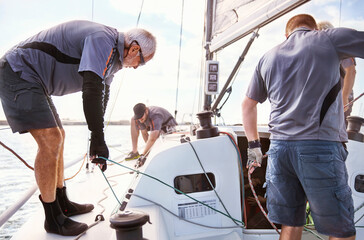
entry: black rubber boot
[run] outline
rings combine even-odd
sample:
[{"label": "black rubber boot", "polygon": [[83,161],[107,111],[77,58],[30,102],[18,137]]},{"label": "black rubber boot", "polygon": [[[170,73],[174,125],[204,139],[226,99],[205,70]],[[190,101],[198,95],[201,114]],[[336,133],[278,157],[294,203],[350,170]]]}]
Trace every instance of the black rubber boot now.
[{"label": "black rubber boot", "polygon": [[54,202],[48,203],[44,203],[40,195],[39,198],[43,205],[45,213],[45,219],[44,226],[45,230],[49,233],[53,233],[65,236],[76,236],[83,232],[89,228],[87,224],[74,221],[63,214],[56,199]]},{"label": "black rubber boot", "polygon": [[87,213],[93,210],[94,206],[91,204],[80,204],[70,201],[67,196],[66,191],[66,187],[62,187],[64,188],[57,188],[56,193],[56,198],[62,210],[64,215],[69,217],[75,215]]}]

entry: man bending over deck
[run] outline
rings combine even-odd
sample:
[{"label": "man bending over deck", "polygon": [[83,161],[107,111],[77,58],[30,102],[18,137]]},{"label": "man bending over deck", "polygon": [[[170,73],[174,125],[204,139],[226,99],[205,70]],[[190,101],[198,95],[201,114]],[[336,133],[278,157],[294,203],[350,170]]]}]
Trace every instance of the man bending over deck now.
[{"label": "man bending over deck", "polygon": [[38,151],[35,161],[34,168],[36,181],[40,191],[40,199],[43,205],[45,213],[45,220],[44,227],[47,232],[70,236],[80,234],[89,227],[85,224],[71,220],[69,216],[90,212],[95,207],[91,204],[78,204],[68,200],[64,183],[64,172],[63,153],[65,133],[58,115],[51,99],[51,95],[61,96],[71,93],[82,91],[84,114],[91,134],[90,151],[90,157],[105,170],[107,161],[98,157],[109,158],[109,152],[104,137],[104,115],[109,95],[109,87],[115,73],[123,67],[138,68],[154,56],[156,45],[155,37],[143,29],[133,29],[124,34],[116,29],[96,23],[87,21],[70,21],[40,32],[17,45],[7,52],[4,57],[0,59],[0,96],[5,114],[12,131],[21,133],[30,132],[38,145]]},{"label": "man bending over deck", "polygon": [[364,58],[364,32],[346,28],[335,28],[317,32],[317,26],[313,17],[302,13],[291,18],[286,25],[286,40],[265,54],[260,60],[256,68],[242,104],[242,111],[244,128],[249,142],[247,167],[252,171],[261,164],[262,156],[257,128],[257,102],[263,103],[268,97],[271,104],[269,128],[271,135],[271,142],[268,154],[268,164],[266,176],[267,188],[267,206],[269,219],[276,223],[282,224],[281,240],[301,239],[305,218],[306,201],[309,201],[316,230],[320,233],[330,236],[330,239],[355,239],[356,232],[353,219],[354,215],[352,199],[345,162],[348,153],[344,144],[348,139],[345,129],[344,112],[339,68],[341,60],[351,57],[357,57]]}]

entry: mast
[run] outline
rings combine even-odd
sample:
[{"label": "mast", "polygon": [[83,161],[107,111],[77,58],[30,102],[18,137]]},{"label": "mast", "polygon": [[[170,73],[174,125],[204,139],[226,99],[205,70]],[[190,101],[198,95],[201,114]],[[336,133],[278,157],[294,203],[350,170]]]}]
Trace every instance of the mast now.
[{"label": "mast", "polygon": [[[213,56],[209,49],[209,46],[211,42],[212,30],[213,16],[213,12],[215,0],[207,0],[206,13],[206,18],[205,41],[206,57],[206,61],[211,60],[212,60]],[[211,95],[204,94],[204,103],[203,110],[210,110],[212,101],[211,99]]]}]

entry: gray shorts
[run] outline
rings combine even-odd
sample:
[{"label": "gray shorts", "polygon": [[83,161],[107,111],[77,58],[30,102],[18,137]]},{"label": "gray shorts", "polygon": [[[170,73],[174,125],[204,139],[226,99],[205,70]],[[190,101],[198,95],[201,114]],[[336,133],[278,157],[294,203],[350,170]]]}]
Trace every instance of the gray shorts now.
[{"label": "gray shorts", "polygon": [[26,81],[20,78],[20,74],[13,71],[7,62],[3,62],[0,67],[0,96],[4,112],[8,122],[13,132],[25,133],[32,129],[40,129],[58,127],[62,128],[61,122],[51,99],[44,91],[41,85],[39,84]]},{"label": "gray shorts", "polygon": [[347,152],[341,143],[325,141],[282,141],[272,140],[270,146],[268,153],[268,166],[266,175],[267,185],[267,206],[269,219],[277,223],[289,226],[303,226],[305,223],[305,217],[306,201],[309,201],[310,207],[316,230],[320,233],[331,236],[342,238],[353,236],[356,232],[353,219],[354,215],[353,203],[351,190],[348,184],[348,176],[345,164]]}]

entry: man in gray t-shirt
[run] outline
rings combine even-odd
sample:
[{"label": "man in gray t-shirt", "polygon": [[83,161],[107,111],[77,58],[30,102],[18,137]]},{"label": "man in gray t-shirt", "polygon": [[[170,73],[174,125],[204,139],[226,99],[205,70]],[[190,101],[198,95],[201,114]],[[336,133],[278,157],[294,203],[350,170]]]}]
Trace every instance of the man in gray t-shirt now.
[{"label": "man in gray t-shirt", "polygon": [[148,61],[154,56],[156,45],[155,38],[148,31],[141,29],[134,29],[124,33],[118,31],[114,28],[88,21],[70,21],[40,32],[15,46],[6,53],[0,60],[0,97],[7,120],[13,132],[25,133],[29,131],[37,143],[39,149],[36,157],[34,170],[36,179],[40,192],[40,199],[45,209],[45,231],[68,236],[78,235],[86,229],[88,225],[74,221],[67,217],[74,215],[88,212],[93,209],[93,205],[89,204],[81,205],[68,200],[64,186],[63,151],[65,133],[55,107],[51,99],[51,95],[60,96],[72,93],[82,91],[83,105],[84,112],[88,127],[91,132],[90,156],[93,161],[101,166],[102,170],[106,170],[106,160],[109,156],[109,151],[104,139],[104,115],[109,95],[109,87],[115,73],[122,68],[129,67],[136,68]]},{"label": "man in gray t-shirt", "polygon": [[[131,160],[136,159],[141,157],[139,156],[146,156],[157,139],[161,133],[171,133],[175,131],[175,127],[177,123],[173,116],[165,109],[161,107],[153,106],[146,107],[146,105],[142,103],[138,103],[133,107],[134,115],[131,120],[131,128],[132,150],[124,160]],[[138,144],[139,130],[141,133],[143,138],[146,143],[146,145],[141,155],[139,155],[138,150]],[[149,130],[150,134],[147,134]]]},{"label": "man in gray t-shirt", "polygon": [[[345,163],[347,152],[342,143],[347,141],[347,136],[345,128],[339,68],[341,60],[351,57],[357,57],[364,58],[364,32],[346,28],[335,28],[317,32],[317,24],[311,15],[301,14],[293,17],[286,23],[286,40],[263,55],[256,68],[242,104],[243,120],[244,127],[248,142],[248,166],[250,172],[261,165],[262,155],[257,128],[257,102],[261,103],[268,99],[271,105],[271,111],[269,123],[270,143],[268,154],[268,165],[266,174],[267,190],[267,202],[268,216],[271,221],[282,225],[281,239],[300,239],[305,221],[306,202],[309,201],[312,216],[315,223],[316,230],[320,233],[341,239],[355,239],[356,232],[353,217],[353,201],[351,195]],[[338,229],[339,225],[346,226]]]}]

